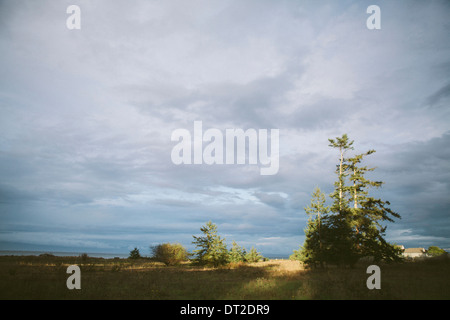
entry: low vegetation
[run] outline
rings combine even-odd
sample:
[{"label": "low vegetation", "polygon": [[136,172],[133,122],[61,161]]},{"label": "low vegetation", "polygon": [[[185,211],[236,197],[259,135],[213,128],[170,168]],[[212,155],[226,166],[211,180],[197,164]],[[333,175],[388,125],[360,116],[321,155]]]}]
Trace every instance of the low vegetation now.
[{"label": "low vegetation", "polygon": [[[192,243],[197,247],[192,253],[188,252],[185,247],[178,243],[165,243],[149,247],[152,254],[152,259],[156,261],[162,262],[167,265],[176,265],[186,261],[191,257],[194,264],[201,266],[208,266],[217,267],[225,265],[229,263],[241,263],[256,262],[266,260],[253,246],[248,253],[244,247],[239,246],[234,240],[232,243],[232,247],[228,249],[225,239],[218,235],[217,226],[209,220],[206,225],[201,227],[202,236],[193,236],[194,239]],[[136,247],[130,254],[130,258],[137,255],[140,256],[139,250]]]},{"label": "low vegetation", "polygon": [[[165,300],[246,299],[288,300],[293,299],[450,299],[450,260],[445,257],[431,258],[423,261],[397,264],[381,265],[381,290],[369,290],[366,286],[367,276],[366,271],[367,265],[358,265],[353,268],[327,268],[307,269],[300,261],[280,260],[271,260],[252,263],[233,262],[219,267],[202,266],[186,261],[173,266],[147,258],[129,259],[107,259],[87,257],[59,257],[49,255],[45,256],[0,256],[0,299],[161,299]],[[67,267],[73,264],[80,266],[81,274],[81,290],[70,290],[66,288]]]},{"label": "low vegetation", "polygon": [[187,251],[181,244],[177,243],[173,244],[171,243],[165,243],[150,247],[152,254],[154,260],[162,262],[167,265],[177,265],[183,262],[188,260],[189,255]]}]

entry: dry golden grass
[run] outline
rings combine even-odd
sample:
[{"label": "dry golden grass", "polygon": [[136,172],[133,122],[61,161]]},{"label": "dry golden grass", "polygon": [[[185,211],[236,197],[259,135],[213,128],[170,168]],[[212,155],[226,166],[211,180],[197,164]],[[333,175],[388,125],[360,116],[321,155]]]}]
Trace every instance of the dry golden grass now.
[{"label": "dry golden grass", "polygon": [[[231,264],[218,268],[200,267],[187,263],[171,267],[145,259],[136,260],[65,257],[0,257],[0,299],[161,299],[165,300],[244,299],[284,300],[297,299],[450,299],[450,260],[431,260],[421,263],[409,263],[394,265],[381,265],[381,290],[369,290],[366,286],[367,276],[366,272],[367,264],[352,268],[307,269],[300,262],[285,260],[272,260],[248,264]],[[66,288],[67,265],[78,264],[81,270],[81,290],[70,290]]]},{"label": "dry golden grass", "polygon": [[295,272],[304,271],[305,269],[304,265],[301,262],[297,261],[281,259],[273,259],[275,260],[264,261],[248,264],[251,266],[266,268],[274,272]]}]

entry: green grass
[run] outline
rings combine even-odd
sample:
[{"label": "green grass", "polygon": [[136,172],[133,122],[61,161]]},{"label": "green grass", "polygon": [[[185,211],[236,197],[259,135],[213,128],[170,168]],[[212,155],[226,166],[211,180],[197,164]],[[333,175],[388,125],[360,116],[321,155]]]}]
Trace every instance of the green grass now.
[{"label": "green grass", "polygon": [[[0,299],[164,299],[198,300],[243,299],[253,300],[326,299],[450,299],[450,263],[448,259],[390,265],[381,265],[381,290],[369,290],[366,286],[367,276],[366,271],[367,265],[358,266],[352,269],[338,268],[307,270],[298,262],[286,260],[273,260],[258,263],[229,265],[221,268],[202,268],[187,263],[172,267],[146,259],[137,260],[65,257],[13,256],[1,256],[0,261]],[[66,273],[67,265],[78,264],[81,270],[81,290],[69,290],[66,286],[66,279],[71,275]]]}]

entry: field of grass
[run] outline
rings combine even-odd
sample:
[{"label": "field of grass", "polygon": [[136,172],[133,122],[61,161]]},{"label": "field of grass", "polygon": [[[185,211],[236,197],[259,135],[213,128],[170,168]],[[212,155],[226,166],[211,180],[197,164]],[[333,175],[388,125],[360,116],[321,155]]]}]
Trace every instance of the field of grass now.
[{"label": "field of grass", "polygon": [[[206,268],[194,266],[189,263],[171,267],[146,259],[108,259],[85,257],[25,256],[0,256],[0,299],[134,299],[191,300],[248,300],[337,299],[450,299],[450,259],[429,260],[424,262],[412,262],[394,265],[381,265],[381,289],[368,290],[366,280],[370,275],[366,273],[367,264],[350,268],[305,269],[300,262],[285,260],[272,260],[250,264],[229,265],[219,268]],[[81,267],[81,290],[69,290],[66,286],[66,280],[71,275],[66,273],[67,267],[73,263]]]}]

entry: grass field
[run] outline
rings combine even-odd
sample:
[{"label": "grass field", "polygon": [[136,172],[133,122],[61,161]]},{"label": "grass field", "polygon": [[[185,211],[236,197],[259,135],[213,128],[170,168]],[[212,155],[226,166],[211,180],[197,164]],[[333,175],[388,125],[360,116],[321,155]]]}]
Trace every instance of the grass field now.
[{"label": "grass field", "polygon": [[[368,264],[350,268],[305,269],[298,261],[280,260],[272,260],[250,264],[230,265],[219,268],[203,268],[186,263],[178,266],[171,267],[146,259],[133,260],[127,259],[108,259],[85,257],[25,256],[0,256],[0,299],[111,299],[214,300],[223,299],[238,300],[243,299],[254,300],[331,299],[450,299],[450,259],[433,259],[422,262],[412,262],[394,265],[381,265],[381,289],[368,290],[366,280],[370,275],[365,272]],[[71,275],[66,273],[67,267],[73,263],[81,267],[81,290],[69,290],[66,286],[66,280]]]}]

